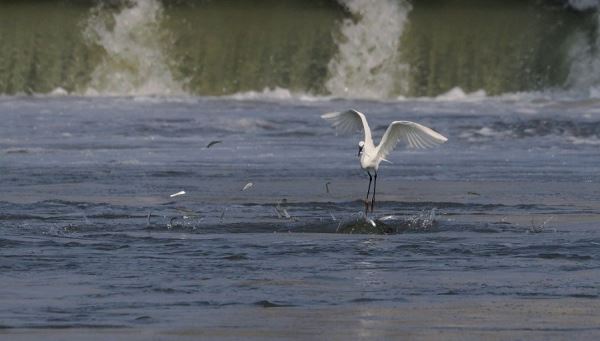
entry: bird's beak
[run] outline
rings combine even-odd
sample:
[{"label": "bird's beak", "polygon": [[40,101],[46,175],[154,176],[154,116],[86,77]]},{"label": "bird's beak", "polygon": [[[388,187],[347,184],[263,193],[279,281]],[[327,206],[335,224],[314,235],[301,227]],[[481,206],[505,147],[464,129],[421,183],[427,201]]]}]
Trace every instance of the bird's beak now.
[{"label": "bird's beak", "polygon": [[362,152],[362,149],[364,148],[360,147],[359,146],[358,155],[359,156],[360,156]]}]

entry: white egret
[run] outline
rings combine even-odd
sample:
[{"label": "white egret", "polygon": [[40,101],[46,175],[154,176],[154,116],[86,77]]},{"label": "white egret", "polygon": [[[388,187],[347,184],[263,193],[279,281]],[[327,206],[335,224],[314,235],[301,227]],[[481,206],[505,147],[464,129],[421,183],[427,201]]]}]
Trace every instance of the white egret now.
[{"label": "white egret", "polygon": [[366,212],[368,212],[368,203],[371,184],[374,176],[374,188],[371,203],[371,212],[373,212],[376,191],[377,173],[380,164],[395,147],[398,141],[401,140],[409,147],[414,148],[429,148],[446,142],[447,138],[431,129],[417,123],[408,121],[394,121],[389,125],[382,138],[379,144],[376,147],[373,142],[370,129],[364,114],[353,109],[341,112],[334,112],[323,114],[321,117],[329,122],[339,131],[343,133],[351,133],[362,129],[364,133],[364,140],[359,142],[359,148],[358,155],[360,159],[361,168],[365,170],[369,176],[369,184],[366,199]]}]

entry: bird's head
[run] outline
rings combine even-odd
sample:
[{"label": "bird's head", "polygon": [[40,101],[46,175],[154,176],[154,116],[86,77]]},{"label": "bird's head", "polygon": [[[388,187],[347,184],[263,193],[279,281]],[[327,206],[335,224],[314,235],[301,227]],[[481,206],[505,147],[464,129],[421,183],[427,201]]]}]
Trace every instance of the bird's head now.
[{"label": "bird's head", "polygon": [[361,156],[365,143],[364,141],[360,141],[358,145],[359,146],[358,155],[359,156]]}]

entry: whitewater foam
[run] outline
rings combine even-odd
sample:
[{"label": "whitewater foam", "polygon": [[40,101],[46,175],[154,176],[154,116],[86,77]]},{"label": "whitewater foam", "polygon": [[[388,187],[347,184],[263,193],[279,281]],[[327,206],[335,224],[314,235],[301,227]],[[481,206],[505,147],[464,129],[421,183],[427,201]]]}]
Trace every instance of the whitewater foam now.
[{"label": "whitewater foam", "polygon": [[367,0],[338,0],[340,4],[347,8],[355,18],[351,19],[344,19],[341,24],[340,35],[336,40],[338,52],[330,61],[328,65],[329,78],[326,82],[325,87],[334,97],[343,97],[376,99],[389,98],[394,94],[404,93],[408,85],[402,74],[408,70],[408,66],[399,62],[400,38],[403,32],[411,6],[407,1],[386,0],[375,2]]},{"label": "whitewater foam", "polygon": [[89,96],[108,95],[180,95],[185,94],[180,83],[174,79],[169,69],[169,62],[166,52],[168,34],[161,25],[163,14],[163,8],[161,2],[157,0],[133,0],[128,2],[119,12],[115,13],[101,3],[93,9],[84,32],[85,40],[91,45],[97,46],[104,52],[103,57],[92,73],[90,82],[82,93]]},{"label": "whitewater foam", "polygon": [[461,87],[455,87],[447,92],[442,94],[435,97],[435,100],[442,101],[475,101],[487,98],[487,93],[483,90],[480,90],[469,93],[466,93]]},{"label": "whitewater foam", "polygon": [[597,11],[600,7],[600,0],[569,0],[568,2],[571,7],[577,10],[583,11],[588,10],[596,10],[595,16],[596,26],[596,30],[594,38],[589,37],[586,33],[580,32],[574,37],[572,46],[569,52],[570,70],[566,82],[567,88],[577,94],[582,94],[586,97],[591,98],[600,98],[600,12]]},{"label": "whitewater foam", "polygon": [[573,8],[579,10],[586,10],[598,8],[600,5],[600,0],[568,0],[568,4]]},{"label": "whitewater foam", "polygon": [[582,137],[568,136],[567,141],[575,145],[593,145],[595,146],[600,145],[600,140],[597,136],[587,137]]},{"label": "whitewater foam", "polygon": [[324,101],[332,99],[330,96],[320,96],[299,92],[294,92],[288,89],[279,87],[275,87],[273,88],[265,88],[261,91],[253,91],[241,92],[230,95],[221,96],[221,98],[228,98],[242,101],[247,100],[264,100],[268,101],[295,100],[306,102]]},{"label": "whitewater foam", "polygon": [[65,89],[61,87],[58,87],[54,89],[48,94],[51,96],[65,96],[69,95],[69,92]]}]

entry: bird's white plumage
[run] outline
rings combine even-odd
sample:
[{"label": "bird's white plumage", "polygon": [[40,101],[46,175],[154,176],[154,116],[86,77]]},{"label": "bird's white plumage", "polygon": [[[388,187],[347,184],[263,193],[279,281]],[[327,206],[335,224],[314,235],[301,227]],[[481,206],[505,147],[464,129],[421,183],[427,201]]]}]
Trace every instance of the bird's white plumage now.
[{"label": "bird's white plumage", "polygon": [[398,141],[402,140],[408,147],[421,149],[434,147],[447,141],[447,138],[429,128],[414,122],[406,121],[393,121],[388,127],[376,149],[377,157],[384,158],[394,149]]},{"label": "bird's white plumage", "polygon": [[342,133],[353,133],[360,130],[364,131],[364,142],[367,144],[373,145],[370,128],[364,114],[353,109],[342,112],[334,112],[323,114],[321,117],[331,123],[336,130]]},{"label": "bird's white plumage", "polygon": [[[364,134],[364,141],[360,141],[359,146],[359,152],[361,168],[367,171],[369,178],[369,185],[365,202],[365,216],[370,208],[373,213],[375,201],[378,168],[381,161],[388,161],[384,159],[395,147],[401,139],[408,147],[417,148],[429,148],[446,142],[447,138],[429,128],[414,122],[406,121],[394,121],[389,125],[378,146],[375,146],[372,139],[370,128],[366,119],[365,115],[355,110],[351,109],[343,112],[334,112],[323,114],[321,117],[331,123],[339,132],[346,133],[350,133],[362,129]],[[368,202],[371,185],[373,178],[371,172],[374,172],[374,180],[373,191],[370,206]],[[376,225],[373,221],[367,218],[374,228]]]},{"label": "bird's white plumage", "polygon": [[390,124],[377,147],[373,142],[370,128],[364,114],[353,109],[347,110],[348,111],[327,113],[320,117],[328,121],[341,133],[351,133],[362,129],[364,133],[364,139],[365,143],[361,158],[361,166],[365,169],[377,169],[381,161],[385,160],[386,156],[393,150],[399,141],[403,141],[408,147],[415,148],[429,148],[446,142],[447,138],[431,129],[415,122],[405,121],[395,121]]}]

